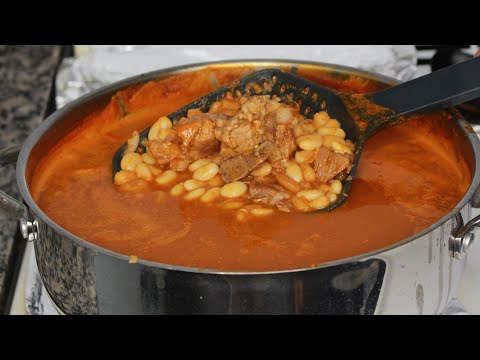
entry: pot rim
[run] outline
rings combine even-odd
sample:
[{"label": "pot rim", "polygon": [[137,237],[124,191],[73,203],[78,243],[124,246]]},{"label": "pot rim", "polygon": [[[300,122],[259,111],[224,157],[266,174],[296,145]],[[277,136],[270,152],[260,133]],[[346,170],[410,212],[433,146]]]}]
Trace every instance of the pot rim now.
[{"label": "pot rim", "polygon": [[[346,66],[321,62],[279,59],[239,59],[189,64],[166,68],[136,75],[100,88],[82,96],[66,105],[49,116],[26,139],[21,149],[16,166],[16,174],[18,186],[21,194],[31,211],[39,217],[49,226],[62,235],[81,245],[108,256],[112,256],[118,259],[128,261],[130,256],[118,253],[91,243],[71,233],[57,224],[42,211],[31,196],[26,179],[26,168],[29,156],[33,148],[45,133],[59,120],[76,108],[103,96],[114,93],[128,86],[143,83],[175,74],[196,71],[214,65],[246,65],[255,67],[257,65],[292,66],[293,70],[297,66],[313,66],[317,68],[323,68],[327,71],[351,74],[375,81],[390,84],[398,84],[402,82],[387,76]],[[391,245],[370,252],[347,258],[321,263],[314,267],[284,270],[248,272],[244,271],[228,271],[181,266],[139,259],[136,264],[177,271],[217,275],[261,275],[284,274],[315,270],[368,259],[380,254],[412,242],[430,232],[452,218],[466,205],[480,185],[480,139],[467,121],[456,111],[450,110],[470,142],[475,158],[475,168],[472,181],[465,195],[452,210],[436,222],[422,231]]]}]

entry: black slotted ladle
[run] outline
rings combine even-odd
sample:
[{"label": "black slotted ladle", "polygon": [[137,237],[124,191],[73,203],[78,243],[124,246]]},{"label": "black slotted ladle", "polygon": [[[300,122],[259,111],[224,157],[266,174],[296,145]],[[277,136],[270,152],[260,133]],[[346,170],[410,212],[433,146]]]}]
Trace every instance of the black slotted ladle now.
[{"label": "black slotted ladle", "polygon": [[[276,95],[286,102],[297,102],[300,106],[300,113],[310,119],[316,112],[325,111],[333,118],[338,120],[348,139],[356,143],[353,163],[349,175],[343,183],[343,192],[337,201],[321,211],[329,211],[343,203],[347,197],[349,189],[357,168],[365,141],[371,136],[381,130],[404,122],[406,119],[401,117],[415,113],[438,110],[480,98],[480,58],[476,58],[448,67],[430,74],[375,93],[363,95],[352,95],[342,94],[282,70],[260,70],[226,86],[222,87],[168,115],[171,122],[186,116],[189,109],[199,108],[206,113],[214,102],[221,100],[228,91],[235,94],[238,90],[242,95]],[[122,155],[126,147],[126,143],[113,156],[113,176],[119,169]],[[140,134],[140,141],[148,138],[149,127]]]}]

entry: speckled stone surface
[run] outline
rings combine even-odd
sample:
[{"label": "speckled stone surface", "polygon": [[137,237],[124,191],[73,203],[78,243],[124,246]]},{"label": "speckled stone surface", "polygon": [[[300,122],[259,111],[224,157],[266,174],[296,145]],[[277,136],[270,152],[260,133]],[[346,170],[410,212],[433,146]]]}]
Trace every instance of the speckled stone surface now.
[{"label": "speckled stone surface", "polygon": [[[31,132],[41,123],[46,108],[52,82],[53,75],[60,57],[61,47],[57,45],[0,45],[0,148],[11,145],[22,143]],[[6,276],[12,265],[10,260],[17,223],[15,219],[0,210],[0,300],[4,292]],[[16,185],[14,164],[0,169],[0,190],[1,190],[18,199],[19,195]]]}]

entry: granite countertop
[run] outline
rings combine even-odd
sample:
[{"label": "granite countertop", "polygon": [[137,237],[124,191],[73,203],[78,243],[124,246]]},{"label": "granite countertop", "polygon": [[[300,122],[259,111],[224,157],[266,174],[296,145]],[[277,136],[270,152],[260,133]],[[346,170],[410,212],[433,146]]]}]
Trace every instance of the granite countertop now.
[{"label": "granite countertop", "polygon": [[[26,138],[41,122],[46,109],[55,70],[60,59],[61,47],[57,45],[0,45],[0,148],[11,145],[22,143]],[[15,237],[17,226],[17,221],[0,209],[0,314],[3,314],[14,266],[13,255],[15,251]],[[16,185],[14,164],[0,169],[0,189],[16,199],[20,198]]]}]

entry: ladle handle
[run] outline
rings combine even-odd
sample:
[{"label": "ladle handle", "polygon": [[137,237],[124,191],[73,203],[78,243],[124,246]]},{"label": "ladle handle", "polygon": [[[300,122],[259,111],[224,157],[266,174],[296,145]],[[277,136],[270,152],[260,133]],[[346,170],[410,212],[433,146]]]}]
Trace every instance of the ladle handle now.
[{"label": "ladle handle", "polygon": [[394,110],[396,116],[407,115],[416,112],[423,112],[431,110],[438,110],[467,102],[480,97],[480,56],[448,67],[418,78],[367,96],[376,103],[384,107]]}]

